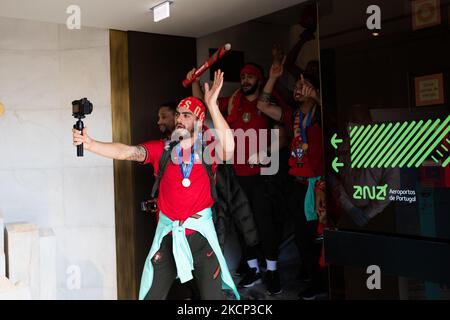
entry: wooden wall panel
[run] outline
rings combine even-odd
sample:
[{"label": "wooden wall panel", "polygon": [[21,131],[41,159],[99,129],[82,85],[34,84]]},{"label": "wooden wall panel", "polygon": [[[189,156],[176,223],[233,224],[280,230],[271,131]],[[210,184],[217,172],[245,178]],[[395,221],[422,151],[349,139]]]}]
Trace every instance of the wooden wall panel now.
[{"label": "wooden wall panel", "polygon": [[[117,281],[118,299],[136,299],[138,290],[135,279],[138,275],[136,274],[135,247],[135,223],[133,163],[126,161],[120,161],[114,160],[114,167],[116,240],[117,274]],[[120,31],[110,30],[110,39],[111,90],[113,141],[127,144],[131,144],[131,125],[129,95],[128,50],[128,37],[126,32]]]}]

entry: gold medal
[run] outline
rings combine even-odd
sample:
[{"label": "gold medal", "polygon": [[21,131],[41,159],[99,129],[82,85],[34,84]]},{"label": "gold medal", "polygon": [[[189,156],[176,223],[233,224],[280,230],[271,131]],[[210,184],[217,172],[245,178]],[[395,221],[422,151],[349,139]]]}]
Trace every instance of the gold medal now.
[{"label": "gold medal", "polygon": [[307,151],[309,146],[308,145],[307,143],[303,143],[301,146],[301,148],[303,151]]}]

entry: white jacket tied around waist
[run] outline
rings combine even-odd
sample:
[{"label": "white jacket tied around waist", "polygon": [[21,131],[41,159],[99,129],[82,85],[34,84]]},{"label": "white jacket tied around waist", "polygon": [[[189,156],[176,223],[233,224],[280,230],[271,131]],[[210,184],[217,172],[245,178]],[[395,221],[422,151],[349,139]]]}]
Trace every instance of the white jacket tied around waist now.
[{"label": "white jacket tied around waist", "polygon": [[157,253],[160,248],[163,238],[171,232],[173,239],[173,254],[177,270],[177,276],[183,284],[193,278],[192,271],[194,268],[192,253],[186,236],[185,229],[195,230],[205,237],[215,254],[218,260],[221,271],[222,288],[231,290],[239,301],[240,297],[230,273],[218,241],[217,236],[212,219],[212,212],[211,208],[207,208],[197,213],[201,217],[197,219],[193,218],[188,218],[181,226],[179,220],[174,221],[169,218],[160,212],[154,239],[145,263],[141,280],[139,299],[143,300],[152,286],[154,272],[152,262],[153,256]]}]

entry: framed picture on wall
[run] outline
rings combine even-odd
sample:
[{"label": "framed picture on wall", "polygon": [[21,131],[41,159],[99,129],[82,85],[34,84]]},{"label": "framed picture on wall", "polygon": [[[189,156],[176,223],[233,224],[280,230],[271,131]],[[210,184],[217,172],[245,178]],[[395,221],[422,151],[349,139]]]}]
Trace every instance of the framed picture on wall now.
[{"label": "framed picture on wall", "polygon": [[[243,51],[230,50],[227,54],[213,65],[210,69],[210,81],[214,80],[214,73],[219,69],[224,72],[227,76],[226,77],[226,82],[240,82],[240,70],[244,64],[245,60],[245,56]],[[217,48],[209,48],[209,56],[213,55],[217,50]]]},{"label": "framed picture on wall", "polygon": [[411,74],[409,77],[409,84],[411,95],[412,107],[419,107],[440,106],[445,105],[448,101],[448,93],[445,86],[448,86],[448,81],[446,72],[436,72],[438,73],[422,74]]},{"label": "framed picture on wall", "polygon": [[412,29],[417,30],[427,28],[441,24],[441,15],[440,0],[414,0],[411,2],[412,10]]}]

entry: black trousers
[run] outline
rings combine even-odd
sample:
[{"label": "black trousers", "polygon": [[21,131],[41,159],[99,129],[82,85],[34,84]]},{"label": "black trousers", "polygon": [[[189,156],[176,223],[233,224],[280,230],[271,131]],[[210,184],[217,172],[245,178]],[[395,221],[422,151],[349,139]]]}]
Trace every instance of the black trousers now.
[{"label": "black trousers", "polygon": [[308,186],[304,184],[295,181],[291,181],[290,195],[288,203],[289,213],[292,217],[295,224],[295,239],[298,247],[304,270],[307,272],[307,276],[311,278],[311,284],[314,289],[322,289],[322,280],[319,262],[321,250],[321,244],[316,243],[316,234],[318,222],[317,220],[311,221],[307,221],[305,216],[304,205],[305,197]]},{"label": "black trousers", "polygon": [[[244,191],[249,201],[257,228],[264,258],[270,260],[276,261],[278,258],[279,250],[282,234],[284,218],[284,213],[276,195],[274,176],[268,176],[255,175],[251,176],[236,176],[241,187]],[[245,257],[248,260],[258,258],[259,247],[244,247]]]},{"label": "black trousers", "polygon": [[[207,240],[199,233],[197,232],[187,236],[188,242],[190,246],[194,262],[193,276],[200,293],[201,300],[223,300],[225,297],[222,291],[219,263],[214,253]],[[166,299],[168,293],[176,277],[176,266],[173,254],[172,246],[173,240],[171,234],[164,237],[159,250],[152,258],[152,262],[154,270],[153,282],[151,287],[145,298],[147,300],[161,300]]]}]

